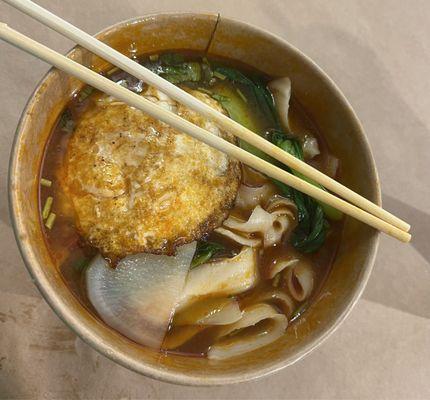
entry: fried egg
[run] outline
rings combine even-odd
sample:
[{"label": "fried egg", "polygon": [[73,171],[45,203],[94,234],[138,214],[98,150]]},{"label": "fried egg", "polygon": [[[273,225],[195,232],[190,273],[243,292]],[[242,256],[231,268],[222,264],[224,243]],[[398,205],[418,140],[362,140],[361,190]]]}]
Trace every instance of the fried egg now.
[{"label": "fried egg", "polygon": [[[84,112],[68,144],[63,167],[63,187],[74,208],[79,232],[90,244],[99,249],[104,256],[115,259],[134,253],[174,254],[177,246],[196,240],[221,225],[233,205],[240,182],[240,168],[238,162],[229,158],[224,154],[159,121],[136,109],[102,94],[94,106]],[[233,137],[221,131],[215,124],[151,87],[147,87],[143,94],[145,98],[222,138],[233,141]],[[223,112],[222,108],[212,97],[191,89],[191,94],[219,111]]]}]

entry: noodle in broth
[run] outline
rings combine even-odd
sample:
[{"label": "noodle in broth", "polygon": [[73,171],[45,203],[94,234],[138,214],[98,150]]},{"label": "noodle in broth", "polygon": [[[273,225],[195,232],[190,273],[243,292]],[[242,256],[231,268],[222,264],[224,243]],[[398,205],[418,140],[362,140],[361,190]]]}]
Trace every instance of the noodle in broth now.
[{"label": "noodle in broth", "polygon": [[[83,132],[81,139],[88,146],[94,145],[90,136],[86,136],[100,111],[115,106],[115,100],[89,87],[85,88],[73,97],[55,126],[45,152],[41,173],[40,205],[42,222],[45,226],[46,242],[52,257],[69,288],[89,310],[121,333],[138,342],[162,350],[190,356],[202,356],[218,360],[236,356],[274,342],[304,312],[321,289],[335,256],[342,229],[342,218],[313,201],[243,165],[236,166],[196,144],[188,141],[184,157],[188,157],[189,149],[194,147],[197,153],[207,151],[202,165],[223,165],[223,170],[208,183],[211,195],[202,192],[201,198],[191,197],[187,205],[195,201],[194,210],[189,216],[183,210],[184,218],[191,227],[197,209],[206,221],[198,230],[187,231],[178,223],[177,229],[183,239],[170,242],[161,236],[164,247],[156,247],[157,243],[145,230],[143,240],[128,228],[121,231],[134,238],[126,252],[123,240],[115,247],[109,232],[110,221],[106,220],[104,230],[98,226],[96,213],[90,218],[91,234],[84,229],[83,214],[88,204],[103,205],[110,195],[115,205],[110,212],[118,212],[117,200],[133,187],[138,194],[142,184],[126,176],[123,190],[109,181],[111,192],[101,191],[95,178],[91,182],[91,194],[70,190],[76,183],[63,172],[75,156],[71,144],[79,138],[77,132]],[[141,63],[261,135],[280,147],[332,176],[337,173],[337,162],[317,128],[294,97],[288,102],[292,84],[287,80],[277,82],[246,66],[223,59],[208,59],[198,54],[183,52],[141,57]],[[223,135],[215,125],[193,114],[162,94],[123,72],[114,70],[108,76],[113,80],[219,135]],[[147,265],[169,265],[177,252],[189,254],[179,262],[184,264],[177,276],[170,272],[178,265],[151,272]],[[138,144],[126,149],[125,164],[135,162],[137,172],[148,153],[143,152],[141,159],[134,155],[141,149]],[[176,202],[164,195],[156,221],[162,221],[162,212]],[[117,104],[141,128],[142,122],[127,105]],[[157,287],[142,293],[142,283],[149,275]],[[133,324],[148,332],[145,339],[130,328]],[[118,143],[113,139],[107,152],[118,154]],[[215,211],[207,218],[203,212],[210,202]],[[264,157],[258,150],[239,142],[244,149]],[[121,319],[115,307],[133,314]],[[179,161],[178,174],[185,175],[184,161]],[[161,138],[164,127],[160,125],[154,137]],[[227,170],[231,172],[223,184],[219,179]],[[174,132],[169,132],[166,141],[180,137]],[[133,251],[138,246],[146,245],[147,250]],[[204,180],[214,167],[201,174]],[[83,130],[84,121],[88,121],[88,131]],[[88,179],[89,172],[84,172],[82,180]],[[156,341],[147,341],[147,337],[158,337]],[[137,223],[133,214],[130,227]],[[143,267],[148,269],[148,276],[141,272]],[[135,207],[128,198],[127,207]],[[202,160],[196,159],[190,168]]]}]

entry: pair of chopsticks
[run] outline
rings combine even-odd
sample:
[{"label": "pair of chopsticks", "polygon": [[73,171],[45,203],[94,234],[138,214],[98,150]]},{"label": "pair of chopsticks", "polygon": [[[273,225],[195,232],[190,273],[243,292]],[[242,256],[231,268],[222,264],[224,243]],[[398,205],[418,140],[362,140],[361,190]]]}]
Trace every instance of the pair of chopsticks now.
[{"label": "pair of chopsticks", "polygon": [[217,123],[223,129],[253,145],[277,160],[317,182],[343,199],[321,189],[251,154],[229,142],[189,122],[72,60],[10,28],[5,23],[0,23],[0,38],[92,86],[134,107],[167,124],[271,177],[280,181],[291,187],[333,207],[354,218],[403,242],[410,242],[409,224],[309,165],[286,152],[179,88],[102,42],[29,0],[2,0],[108,61],[120,69],[157,88],[174,99]]}]

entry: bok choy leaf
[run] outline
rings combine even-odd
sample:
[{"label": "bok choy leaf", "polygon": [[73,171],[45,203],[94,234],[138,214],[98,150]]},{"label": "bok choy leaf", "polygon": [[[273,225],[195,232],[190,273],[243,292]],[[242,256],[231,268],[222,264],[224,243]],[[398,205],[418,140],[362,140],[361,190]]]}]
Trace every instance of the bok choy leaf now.
[{"label": "bok choy leaf", "polygon": [[196,251],[193,258],[191,263],[190,270],[200,265],[205,263],[215,256],[218,253],[223,250],[224,250],[224,246],[218,243],[205,241],[198,241]]}]

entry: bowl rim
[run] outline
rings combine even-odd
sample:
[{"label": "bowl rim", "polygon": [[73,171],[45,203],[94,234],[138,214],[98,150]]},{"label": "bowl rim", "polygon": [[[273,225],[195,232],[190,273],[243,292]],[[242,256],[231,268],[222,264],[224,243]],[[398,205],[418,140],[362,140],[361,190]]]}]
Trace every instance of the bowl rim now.
[{"label": "bowl rim", "polygon": [[[8,175],[8,188],[9,212],[16,241],[25,265],[33,282],[41,293],[44,299],[59,318],[93,349],[115,362],[127,368],[151,378],[174,384],[198,386],[213,386],[244,382],[265,377],[291,365],[300,360],[321,344],[342,324],[362,295],[373,268],[379,243],[379,232],[372,232],[367,250],[367,259],[363,267],[363,274],[350,299],[344,306],[343,310],[329,326],[288,360],[282,360],[269,366],[229,376],[215,377],[205,377],[185,374],[165,369],[159,369],[140,362],[118,350],[112,350],[108,343],[101,340],[98,334],[81,322],[80,314],[72,312],[64,302],[34,261],[31,245],[21,237],[21,218],[18,209],[19,200],[14,189],[14,180],[15,172],[19,167],[19,140],[22,134],[22,128],[29,110],[35,99],[35,94],[46,81],[56,68],[51,67],[38,83],[27,101],[20,118],[14,135],[9,162]],[[208,16],[215,16],[230,24],[234,24],[247,30],[268,37],[270,41],[275,41],[286,47],[317,73],[319,78],[325,81],[331,91],[343,105],[356,125],[356,131],[368,155],[372,190],[374,191],[376,204],[381,205],[381,192],[377,169],[369,141],[359,120],[348,100],[335,83],[314,61],[286,40],[262,28],[235,18],[225,17],[215,13],[172,12],[146,14],[118,22],[107,27],[98,32],[94,36],[105,34],[114,29],[141,22],[151,19],[185,16],[197,17]],[[79,46],[75,45],[66,54],[68,55]]]}]

